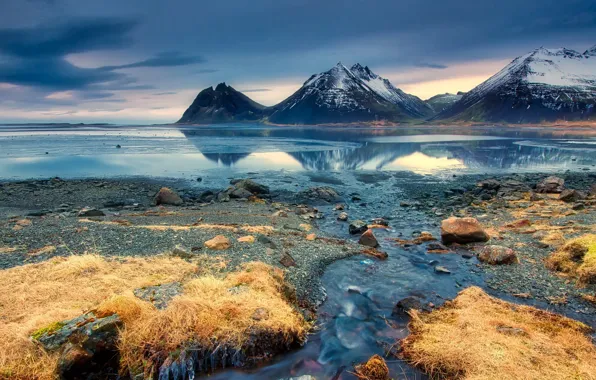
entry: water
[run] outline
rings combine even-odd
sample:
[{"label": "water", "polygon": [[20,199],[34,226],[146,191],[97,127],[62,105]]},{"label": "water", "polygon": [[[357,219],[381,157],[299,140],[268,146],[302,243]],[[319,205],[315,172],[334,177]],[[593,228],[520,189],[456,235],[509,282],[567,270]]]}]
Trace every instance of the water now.
[{"label": "water", "polygon": [[199,175],[217,177],[238,175],[249,172],[278,171],[340,171],[353,170],[410,171],[422,174],[443,174],[455,172],[476,173],[480,172],[577,170],[596,165],[596,139],[563,133],[549,133],[531,130],[493,129],[489,130],[475,129],[314,129],[268,128],[257,126],[198,127],[123,127],[101,126],[69,127],[47,126],[30,127],[0,126],[0,178],[11,179],[42,178],[56,176],[68,178],[128,176],[154,176],[187,178]]},{"label": "water", "polygon": [[[420,177],[401,174],[407,172],[426,175],[425,181],[442,180],[461,173],[554,172],[569,170],[596,170],[596,137],[583,131],[495,128],[474,129],[462,128],[359,129],[353,128],[276,128],[257,126],[231,125],[215,127],[177,127],[161,126],[139,127],[87,126],[0,126],[0,179],[20,179],[57,176],[65,178],[137,176],[175,177],[187,179],[204,178],[202,183],[214,188],[224,188],[230,178],[248,175],[277,189],[311,186],[311,182],[330,183],[348,194],[354,192],[383,194],[375,204],[349,209],[350,217],[367,220],[379,216],[390,216],[403,197],[399,187]],[[409,238],[416,232],[427,230],[438,236],[438,226],[433,224],[422,214],[412,210],[406,218],[398,217],[391,220],[391,229],[374,231],[384,250],[390,255],[386,261],[380,262],[359,256],[337,262],[329,266],[322,278],[329,298],[318,310],[318,328],[303,348],[276,358],[262,367],[248,371],[228,370],[213,374],[212,379],[277,379],[308,374],[320,379],[351,379],[352,364],[364,361],[374,353],[381,354],[397,340],[407,335],[407,317],[390,315],[397,300],[414,295],[438,305],[457,294],[464,287],[484,284],[473,260],[468,261],[457,255],[428,255],[422,246],[403,248],[392,243],[389,238]],[[421,379],[425,376],[397,359],[390,359],[389,364],[394,375],[410,379]],[[345,227],[328,218],[320,221],[320,229],[337,236],[348,238]],[[451,269],[452,276],[435,275],[433,267],[438,264]],[[387,180],[377,182],[363,179],[362,174],[373,175]],[[323,213],[332,214],[331,206],[320,208]]]}]

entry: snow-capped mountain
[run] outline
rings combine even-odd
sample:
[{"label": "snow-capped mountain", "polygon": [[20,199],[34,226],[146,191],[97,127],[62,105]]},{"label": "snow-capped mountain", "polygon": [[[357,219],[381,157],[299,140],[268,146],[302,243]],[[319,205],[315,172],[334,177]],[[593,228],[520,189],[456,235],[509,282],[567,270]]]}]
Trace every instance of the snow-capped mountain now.
[{"label": "snow-capped mountain", "polygon": [[364,67],[357,63],[350,68],[351,72],[364,82],[367,86],[385,99],[401,108],[408,115],[415,118],[422,118],[430,116],[434,113],[430,106],[419,98],[413,95],[408,94],[397,88],[388,80],[379,76],[371,71],[367,66]]},{"label": "snow-capped mountain", "polygon": [[182,117],[177,123],[212,123],[236,121],[256,121],[261,119],[266,115],[267,107],[253,101],[245,95],[224,83],[219,83],[215,89],[209,87],[201,91],[197,96],[191,105],[184,113]]},{"label": "snow-capped mountain", "polygon": [[436,95],[426,100],[425,103],[431,107],[435,113],[438,113],[446,110],[452,106],[462,98],[465,93],[463,92],[458,92],[457,94],[453,94],[449,93],[441,94]]},{"label": "snow-capped mountain", "polygon": [[[412,111],[417,108],[413,105],[414,101],[405,94],[388,83],[390,87],[385,84],[384,80],[360,65],[355,65],[352,70],[340,63],[328,71],[311,76],[296,93],[274,107],[274,111],[269,118],[270,122],[284,124],[312,124],[335,123],[364,122],[379,120],[386,120],[398,122],[421,117],[421,113]],[[408,102],[405,107],[404,100]]]},{"label": "snow-capped mountain", "polygon": [[439,114],[437,118],[475,121],[536,122],[554,120],[575,120],[595,117],[594,107],[596,103],[596,45],[583,54],[569,49],[550,49],[540,48],[517,58],[495,75],[466,94],[454,106]]}]

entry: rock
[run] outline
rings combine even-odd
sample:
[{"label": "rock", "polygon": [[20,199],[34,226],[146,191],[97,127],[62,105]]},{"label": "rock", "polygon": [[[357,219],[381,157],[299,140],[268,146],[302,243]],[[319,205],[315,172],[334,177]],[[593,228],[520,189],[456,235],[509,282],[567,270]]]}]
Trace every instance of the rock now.
[{"label": "rock", "polygon": [[217,201],[220,202],[228,202],[230,201],[230,197],[228,193],[226,192],[219,192],[216,197]]},{"label": "rock", "polygon": [[507,247],[495,245],[489,245],[484,247],[483,248],[477,258],[481,261],[493,265],[511,264],[518,262],[517,257],[514,251]]},{"label": "rock", "polygon": [[296,262],[295,261],[291,255],[287,252],[284,251],[279,261],[284,267],[292,267],[297,266]]},{"label": "rock", "polygon": [[526,227],[530,227],[532,224],[531,220],[525,219],[519,219],[503,225],[504,228],[511,229],[518,229]]},{"label": "rock", "polygon": [[418,237],[417,240],[424,242],[433,241],[437,239],[430,233],[431,232],[426,231],[422,231]]},{"label": "rock", "polygon": [[494,179],[486,179],[488,180],[484,180],[477,183],[477,187],[487,190],[497,190],[501,187],[501,183],[498,180]]},{"label": "rock", "polygon": [[229,192],[229,196],[230,198],[239,199],[246,199],[252,196],[254,194],[244,188],[236,188]]},{"label": "rock", "polygon": [[542,196],[541,198],[537,193],[532,191],[530,194],[529,200],[533,202],[539,201],[542,200]]},{"label": "rock", "polygon": [[311,199],[315,199],[322,200],[328,202],[336,202],[342,198],[339,195],[334,189],[330,187],[325,186],[323,187],[313,187],[306,190],[301,194]]},{"label": "rock", "polygon": [[576,202],[582,200],[586,198],[586,195],[582,192],[575,190],[570,189],[566,189],[561,192],[559,196],[559,200],[569,203]]},{"label": "rock", "polygon": [[250,235],[246,236],[244,236],[237,239],[238,242],[245,243],[253,244],[255,241],[255,237]]},{"label": "rock", "polygon": [[183,248],[179,246],[176,246],[172,251],[172,255],[184,259],[188,259],[194,257],[194,255],[193,254],[188,252]]},{"label": "rock", "polygon": [[121,147],[120,143],[119,145],[118,143],[116,146],[117,149],[120,149]]},{"label": "rock", "polygon": [[254,194],[258,195],[269,194],[271,190],[267,186],[259,184],[252,180],[248,179],[242,179],[238,180],[233,180],[229,183],[237,189],[243,189],[251,193],[251,195]]},{"label": "rock", "polygon": [[383,218],[374,218],[371,222],[372,224],[382,226],[389,226],[389,222]]},{"label": "rock", "polygon": [[183,204],[183,201],[178,194],[174,191],[166,187],[162,187],[159,191],[154,198],[155,205],[173,205],[178,206]]},{"label": "rock", "polygon": [[446,268],[443,266],[438,266],[438,265],[434,267],[434,269],[435,273],[440,274],[451,274],[451,271]]},{"label": "rock", "polygon": [[212,239],[205,242],[204,244],[206,248],[214,250],[224,250],[230,248],[231,246],[229,239],[222,235],[218,235]]},{"label": "rock", "polygon": [[576,211],[583,210],[585,209],[585,205],[582,203],[575,203],[574,205],[573,203],[572,209]]},{"label": "rock", "polygon": [[312,241],[316,240],[316,234],[312,233],[306,236],[306,240],[308,241]]},{"label": "rock", "polygon": [[286,211],[282,210],[279,210],[275,212],[270,216],[275,217],[288,217],[288,213]]},{"label": "rock", "polygon": [[592,184],[589,191],[589,196],[594,197],[596,197],[596,184]]},{"label": "rock", "polygon": [[554,176],[550,176],[545,179],[536,185],[536,193],[561,193],[564,189],[564,180],[558,177]]},{"label": "rock", "polygon": [[451,217],[441,222],[441,238],[443,242],[447,244],[452,243],[459,243],[461,244],[477,242],[485,242],[489,240],[489,237],[480,224],[475,218],[463,218]]},{"label": "rock", "polygon": [[86,207],[85,207],[78,212],[77,216],[80,217],[90,217],[105,216],[105,213],[102,211],[94,208]]},{"label": "rock", "polygon": [[449,248],[442,244],[437,242],[432,242],[427,245],[427,252],[432,253],[447,253],[451,252]]},{"label": "rock", "polygon": [[273,249],[277,248],[277,246],[271,239],[264,235],[258,235],[257,240],[259,243],[263,244],[267,247]]},{"label": "rock", "polygon": [[255,310],[251,317],[253,320],[258,321],[265,320],[269,319],[269,312],[267,309],[260,307]]},{"label": "rock", "polygon": [[347,221],[349,218],[348,214],[345,212],[343,212],[338,215],[337,220],[342,221]]},{"label": "rock", "polygon": [[370,247],[375,248],[379,246],[379,244],[375,236],[374,235],[372,230],[367,230],[360,236],[359,240],[359,244]]},{"label": "rock", "polygon": [[176,296],[182,293],[182,285],[178,282],[169,283],[135,289],[133,292],[136,297],[152,303],[157,309],[165,309],[171,300]]},{"label": "rock", "polygon": [[336,204],[334,209],[337,211],[343,211],[345,207],[345,205],[343,204],[340,203]]},{"label": "rock", "polygon": [[360,220],[353,220],[349,225],[349,233],[352,234],[359,234],[363,233],[368,230],[368,226],[367,225],[364,221]]},{"label": "rock", "polygon": [[428,311],[429,308],[424,306],[418,297],[413,296],[409,296],[397,302],[392,311],[392,315],[397,316],[405,316],[409,310],[413,309],[419,311]]}]

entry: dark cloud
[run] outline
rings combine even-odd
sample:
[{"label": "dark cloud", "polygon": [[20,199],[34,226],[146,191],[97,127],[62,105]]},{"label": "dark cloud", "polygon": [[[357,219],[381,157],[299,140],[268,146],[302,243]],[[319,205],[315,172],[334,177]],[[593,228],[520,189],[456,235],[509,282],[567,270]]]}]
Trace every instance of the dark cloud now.
[{"label": "dark cloud", "polygon": [[413,66],[423,68],[442,69],[446,69],[449,67],[446,65],[439,64],[433,63],[418,63]]},{"label": "dark cloud", "polygon": [[129,34],[138,23],[132,19],[82,19],[63,24],[55,25],[40,25],[35,27],[0,29],[0,53],[16,57],[38,59],[46,57],[62,57],[68,54],[87,52],[102,49],[122,48],[132,44]]},{"label": "dark cloud", "polygon": [[183,66],[206,62],[201,56],[190,56],[177,52],[165,52],[159,54],[154,57],[128,64],[102,67],[99,69],[106,71],[111,71],[123,69],[150,67],[168,67]]}]

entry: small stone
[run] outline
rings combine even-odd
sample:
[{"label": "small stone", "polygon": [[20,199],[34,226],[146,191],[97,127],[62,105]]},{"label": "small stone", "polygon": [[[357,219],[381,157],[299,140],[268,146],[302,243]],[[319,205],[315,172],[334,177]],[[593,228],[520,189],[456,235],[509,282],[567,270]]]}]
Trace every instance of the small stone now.
[{"label": "small stone", "polygon": [[120,149],[121,147],[120,143],[119,145],[118,143],[116,146],[117,149]]},{"label": "small stone", "polygon": [[256,321],[266,320],[269,319],[269,312],[267,309],[263,308],[257,308],[252,315],[251,318]]},{"label": "small stone", "polygon": [[433,241],[437,239],[430,233],[431,232],[426,231],[422,231],[417,239],[418,240],[422,242]]},{"label": "small stone", "polygon": [[517,257],[514,251],[507,247],[495,245],[484,246],[483,248],[478,256],[478,259],[483,262],[493,265],[511,264],[518,262]]},{"label": "small stone", "polygon": [[162,187],[159,191],[154,197],[154,201],[156,205],[173,205],[178,206],[183,204],[183,201],[179,195],[174,191],[166,187]]},{"label": "small stone", "polygon": [[335,205],[335,210],[339,211],[343,211],[345,207],[345,205],[340,203]]},{"label": "small stone", "polygon": [[282,254],[279,263],[286,267],[290,267],[297,266],[297,265],[293,257],[288,253],[284,251]]},{"label": "small stone", "polygon": [[194,255],[188,252],[183,248],[179,246],[176,246],[172,251],[172,255],[178,257],[185,259],[188,259],[193,257]]},{"label": "small stone", "polygon": [[31,220],[27,219],[16,220],[16,225],[22,227],[26,227],[32,224]]},{"label": "small stone", "polygon": [[268,247],[272,249],[274,249],[277,247],[276,245],[271,239],[264,235],[258,235],[257,240],[259,243],[263,244]]},{"label": "small stone", "polygon": [[282,210],[278,210],[272,214],[272,217],[288,217],[288,213],[286,211]]},{"label": "small stone", "polygon": [[440,274],[451,274],[451,271],[446,268],[447,267],[441,266],[435,266],[434,269],[435,273]]},{"label": "small stone", "polygon": [[371,222],[373,225],[384,226],[389,226],[389,222],[383,218],[376,218],[371,221]]},{"label": "small stone", "polygon": [[222,235],[218,235],[212,239],[205,242],[204,244],[206,248],[214,250],[224,250],[230,248],[231,246],[229,239]]},{"label": "small stone", "polygon": [[372,230],[367,230],[360,236],[359,240],[359,244],[370,247],[375,248],[379,246],[379,244],[375,236],[374,235]]},{"label": "small stone", "polygon": [[430,253],[449,253],[451,252],[449,248],[442,244],[437,242],[432,242],[427,245],[427,251]]},{"label": "small stone", "polygon": [[248,236],[244,236],[237,239],[238,242],[245,243],[253,244],[255,241],[256,240],[254,236],[250,235],[246,235]]},{"label": "small stone", "polygon": [[575,203],[574,205],[573,203],[572,209],[576,211],[583,210],[585,209],[585,205],[582,203]]},{"label": "small stone", "polygon": [[403,315],[407,315],[408,311],[413,309],[418,311],[423,310],[423,305],[419,298],[414,296],[409,296],[397,302],[392,311],[392,315],[396,316]]},{"label": "small stone", "polygon": [[92,217],[105,216],[105,213],[102,211],[94,208],[86,207],[85,207],[78,212],[77,216],[80,217]]},{"label": "small stone", "polygon": [[313,234],[309,234],[306,236],[306,240],[308,241],[312,241],[316,240],[316,234],[312,233]]},{"label": "small stone", "polygon": [[349,225],[349,233],[352,234],[360,234],[366,231],[368,228],[367,224],[364,221],[360,220],[353,220]]},{"label": "small stone", "polygon": [[338,215],[337,220],[342,221],[347,221],[349,218],[348,214],[345,212],[343,212]]}]

